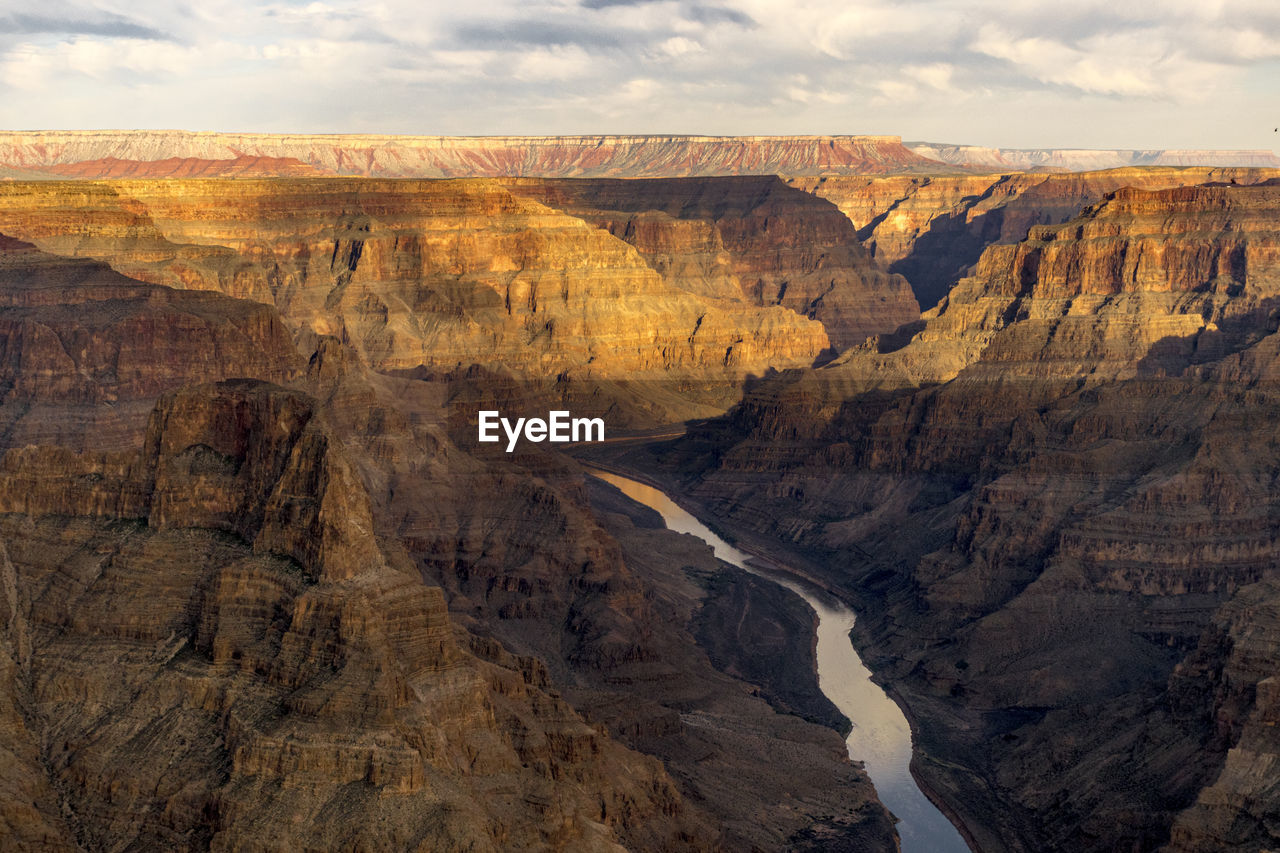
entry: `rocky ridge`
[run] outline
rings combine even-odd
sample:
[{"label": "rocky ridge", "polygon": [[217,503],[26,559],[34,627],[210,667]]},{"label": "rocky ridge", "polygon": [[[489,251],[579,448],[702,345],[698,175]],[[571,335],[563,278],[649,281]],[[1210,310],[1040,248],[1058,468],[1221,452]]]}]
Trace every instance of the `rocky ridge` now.
[{"label": "rocky ridge", "polygon": [[[19,169],[40,169],[114,159],[130,161],[199,160],[231,160],[247,157],[292,159],[329,174],[400,178],[479,177],[674,177],[753,174],[807,174],[811,173],[870,174],[907,171],[944,172],[954,168],[912,153],[894,136],[567,136],[453,137],[361,135],[251,134],[178,131],[102,131],[0,131],[0,164]],[[84,177],[110,177],[101,171]]]},{"label": "rocky ridge", "polygon": [[[757,300],[669,269],[660,272],[636,247],[574,216],[484,181],[403,183],[327,179],[311,181],[164,181],[108,183],[11,183],[0,194],[13,233],[54,253],[102,260],[126,275],[174,287],[209,290],[276,305],[304,349],[320,335],[338,335],[375,369],[449,371],[481,368],[565,385],[584,384],[590,397],[599,383],[702,384],[704,397],[674,393],[670,404],[658,393],[605,390],[606,401],[628,400],[638,419],[708,414],[734,400],[744,377],[775,368],[812,363],[832,345],[823,324],[772,300]],[[797,276],[827,291],[821,300],[844,309],[808,312],[826,317],[843,341],[893,329],[914,310],[902,282],[884,276],[856,245],[829,205],[796,193],[792,201],[791,234],[779,229],[781,244],[826,227],[835,257],[822,261],[793,252]],[[791,275],[765,254],[763,276]],[[658,187],[670,200],[686,190],[676,182]],[[750,273],[751,257],[737,262],[741,276]],[[789,191],[774,180],[767,191],[784,196]]]},{"label": "rocky ridge", "polygon": [[511,190],[583,219],[635,247],[650,266],[685,289],[711,299],[745,300],[759,307],[780,305],[821,323],[837,351],[862,342],[870,335],[891,330],[918,318],[918,307],[904,279],[883,273],[858,243],[858,236],[834,207],[815,204],[810,195],[788,189],[776,176],[734,179],[525,181],[505,183]]}]

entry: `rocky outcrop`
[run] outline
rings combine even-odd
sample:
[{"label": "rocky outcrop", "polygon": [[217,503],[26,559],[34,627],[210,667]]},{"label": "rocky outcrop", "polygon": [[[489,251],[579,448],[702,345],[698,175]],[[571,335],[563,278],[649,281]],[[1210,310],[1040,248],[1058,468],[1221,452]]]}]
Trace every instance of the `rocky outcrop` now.
[{"label": "rocky outcrop", "polygon": [[919,724],[917,769],[969,826],[983,850],[1153,849],[1172,840],[1176,849],[1248,849],[1275,844],[1268,730],[1269,616],[1276,577],[1273,412],[1280,410],[1276,381],[1280,182],[1117,192],[1065,225],[1034,227],[1023,243],[993,246],[910,340],[881,340],[846,354],[828,367],[779,377],[756,386],[732,416],[693,433],[668,454],[666,464],[703,472],[690,487],[736,525],[765,531],[806,551],[815,570],[865,607],[858,629],[866,660],[903,695]]},{"label": "rocky outcrop", "polygon": [[678,135],[453,137],[362,135],[252,134],[175,131],[0,131],[0,165],[30,169],[71,166],[83,177],[110,177],[111,161],[230,160],[241,158],[280,158],[280,168],[297,168],[282,161],[295,160],[329,174],[402,178],[538,176],[545,177],[672,177],[751,174],[876,174],[907,171],[936,172],[952,168],[909,151],[895,136],[682,136]]},{"label": "rocky outcrop", "polygon": [[964,176],[893,176],[793,178],[788,183],[834,202],[859,230],[859,237],[881,265],[908,278],[923,308],[934,307],[967,272],[988,245],[1024,240],[1033,225],[1066,223],[1083,209],[1124,186],[1150,190],[1211,183],[1255,184],[1280,175],[1275,169],[1237,168],[1125,168],[1071,174],[1011,173]]},{"label": "rocky outcrop", "polygon": [[0,425],[5,445],[91,442],[96,449],[136,447],[156,396],[185,384],[248,375],[281,382],[301,373],[302,364],[286,328],[272,307],[211,293],[182,291],[129,279],[98,262],[60,257],[39,251],[32,245],[0,234]]},{"label": "rocky outcrop", "polygon": [[338,846],[389,849],[600,849],[711,845],[713,837],[687,821],[679,793],[658,763],[619,746],[542,688],[535,663],[513,657],[495,643],[478,644],[452,626],[440,589],[425,586],[394,548],[376,539],[368,496],[347,457],[304,394],[257,382],[240,381],[181,390],[158,405],[141,453],[110,456],[40,448],[9,452],[2,464],[5,630],[4,733],[0,745],[19,760],[6,768],[4,820],[52,849],[107,846],[275,850]]}]

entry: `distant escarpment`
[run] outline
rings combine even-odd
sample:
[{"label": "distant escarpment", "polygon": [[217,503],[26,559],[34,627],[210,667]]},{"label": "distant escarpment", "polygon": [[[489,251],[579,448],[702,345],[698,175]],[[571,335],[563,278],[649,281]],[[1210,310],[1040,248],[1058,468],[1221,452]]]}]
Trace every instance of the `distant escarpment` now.
[{"label": "distant escarpment", "polygon": [[1018,149],[922,142],[908,142],[907,147],[920,156],[957,166],[1020,170],[1086,171],[1141,166],[1177,167],[1188,166],[1213,167],[1280,167],[1280,157],[1268,149],[1240,150],[1178,149]]},{"label": "distant escarpment", "polygon": [[789,184],[816,194],[836,204],[854,224],[864,245],[887,270],[905,275],[922,307],[931,309],[964,277],[988,245],[1024,240],[1033,225],[1059,224],[1075,217],[1084,207],[1123,187],[1158,189],[1216,183],[1255,184],[1280,175],[1280,170],[1252,168],[1165,168],[1121,168],[1072,174],[1020,173],[938,176],[894,176],[791,178]]},{"label": "distant escarpment", "polygon": [[[857,244],[848,224],[831,205],[766,178],[635,184],[629,201],[607,185],[590,184],[575,190],[581,210],[557,210],[530,197],[568,191],[526,181],[510,188],[491,181],[379,182],[356,179],[9,183],[0,188],[0,205],[11,232],[51,253],[100,260],[129,276],[176,288],[208,290],[275,305],[304,350],[320,335],[338,336],[374,369],[447,373],[476,368],[539,381],[557,395],[594,396],[598,406],[620,405],[621,418],[646,422],[712,413],[737,399],[743,379],[775,369],[812,364],[837,346],[891,330],[916,316],[914,302],[900,278],[885,275]],[[681,208],[700,195],[737,203],[739,207],[689,216],[663,231],[673,263],[606,230],[590,198],[597,191],[603,211],[629,203],[641,219],[671,222],[663,208]]]},{"label": "distant escarpment", "polygon": [[282,382],[300,374],[304,365],[280,316],[271,307],[214,293],[182,291],[126,278],[100,262],[62,257],[41,252],[32,245],[0,234],[0,428],[6,445],[90,442],[97,448],[134,446],[139,440],[156,396],[186,384],[246,375]]},{"label": "distant escarpment", "polygon": [[733,524],[769,533],[814,558],[811,564],[865,608],[857,632],[869,663],[902,695],[918,722],[918,770],[972,830],[983,850],[1249,850],[1275,847],[1280,797],[1271,768],[1280,756],[1271,726],[1280,635],[1276,612],[1280,394],[1280,181],[1256,185],[1118,191],[1063,225],[1032,227],[1025,241],[992,247],[910,339],[881,338],[820,369],[789,373],[759,384],[730,415],[694,432],[665,453],[665,464],[700,473],[688,481],[693,493]]},{"label": "distant escarpment", "polygon": [[[0,131],[0,165],[27,170],[74,169],[79,177],[118,177],[117,162],[212,161],[276,158],[280,169],[296,170],[296,162],[329,174],[392,178],[487,177],[672,177],[763,174],[878,174],[904,172],[934,173],[956,171],[954,167],[914,154],[895,136],[713,136],[653,135],[443,137],[434,136],[263,134],[172,131],[102,131]],[[161,177],[170,173],[137,167],[136,177]]]}]

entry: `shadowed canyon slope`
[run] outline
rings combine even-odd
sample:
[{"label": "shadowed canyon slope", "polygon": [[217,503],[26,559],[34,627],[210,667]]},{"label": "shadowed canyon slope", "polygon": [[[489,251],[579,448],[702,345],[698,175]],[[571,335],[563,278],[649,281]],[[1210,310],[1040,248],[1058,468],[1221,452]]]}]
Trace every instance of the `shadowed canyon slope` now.
[{"label": "shadowed canyon slope", "polygon": [[795,620],[795,606],[726,586],[709,549],[658,529],[586,490],[578,468],[548,452],[492,453],[452,419],[452,381],[387,375],[400,365],[376,321],[364,327],[342,299],[418,299],[403,317],[439,318],[442,357],[489,359],[531,387],[550,358],[582,358],[572,344],[521,347],[505,306],[475,320],[473,293],[556,282],[549,296],[517,301],[515,314],[548,315],[550,302],[571,303],[561,322],[592,322],[634,295],[644,309],[613,340],[613,370],[644,362],[724,372],[750,318],[775,316],[806,365],[829,344],[820,324],[783,307],[720,299],[735,335],[707,362],[666,348],[667,322],[715,328],[717,308],[653,270],[635,249],[598,228],[485,183],[308,186],[176,181],[138,196],[93,183],[4,185],[3,222],[28,238],[0,237],[0,343],[4,356],[0,483],[0,832],[31,849],[709,849],[893,849],[894,827],[862,771],[847,760],[839,734],[790,713],[816,693],[810,647],[790,642],[784,687],[759,687],[717,670],[694,634],[750,605]]},{"label": "shadowed canyon slope", "polygon": [[955,807],[984,850],[1261,849],[1276,845],[1275,665],[1280,656],[1276,621],[1276,502],[1280,263],[1280,181],[1266,184],[1119,191],[1064,225],[1033,227],[1026,241],[992,247],[908,343],[883,341],[850,351],[828,367],[783,375],[754,388],[740,407],[666,451],[666,464],[704,472],[689,484],[697,498],[737,525],[789,541],[813,558],[813,568],[865,607],[858,634],[872,666],[902,694],[920,722],[921,773]]},{"label": "shadowed canyon slope", "polygon": [[923,307],[933,307],[968,271],[989,244],[1018,242],[1026,237],[1032,225],[1064,223],[1111,192],[1124,187],[1159,189],[1215,182],[1252,184],[1280,176],[1278,169],[1198,168],[1128,168],[1068,174],[1014,173],[961,176],[892,176],[793,178],[788,183],[834,202],[859,229],[859,237],[882,265],[905,276]]}]

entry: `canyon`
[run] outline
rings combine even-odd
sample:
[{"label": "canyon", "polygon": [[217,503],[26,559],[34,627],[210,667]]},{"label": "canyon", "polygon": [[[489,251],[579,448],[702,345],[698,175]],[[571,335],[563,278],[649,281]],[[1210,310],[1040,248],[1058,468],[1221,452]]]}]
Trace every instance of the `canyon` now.
[{"label": "canyon", "polygon": [[[915,777],[979,851],[1257,850],[1280,844],[1276,780],[1280,590],[1275,546],[1280,274],[1280,174],[1267,159],[1070,173],[962,167],[925,159],[893,137],[616,137],[470,140],[87,131],[0,133],[0,372],[0,831],[26,849],[898,850],[894,818],[841,740],[850,722],[818,687],[810,607],[780,588],[724,565],[709,548],[585,473],[579,457],[655,481],[728,538],[855,606],[852,641],[913,723]],[[476,440],[479,410],[539,415],[560,409],[605,421],[610,442],[575,448]]]},{"label": "canyon", "polygon": [[1118,192],[1062,225],[1033,227],[1021,243],[994,245],[909,339],[871,342],[816,370],[791,371],[753,387],[736,410],[632,464],[659,465],[711,514],[747,534],[789,544],[789,556],[863,608],[855,633],[866,660],[918,716],[917,773],[957,811],[982,850],[1261,849],[1276,843],[1272,688],[1276,662],[1274,517],[1276,300],[1280,281],[1280,181]]},{"label": "canyon", "polygon": [[[405,184],[177,181],[148,184],[17,182],[4,185],[0,274],[5,428],[0,441],[0,520],[3,557],[0,828],[24,848],[65,850],[122,846],[180,849],[892,849],[894,822],[841,742],[812,701],[812,648],[800,638],[778,637],[791,672],[747,682],[713,665],[703,636],[744,606],[779,607],[804,626],[804,608],[726,583],[710,549],[655,529],[641,516],[589,494],[579,468],[539,444],[493,453],[456,414],[470,408],[469,388],[519,402],[537,396],[547,367],[599,370],[598,396],[653,364],[653,386],[605,406],[611,415],[686,371],[699,410],[773,361],[808,364],[831,347],[823,324],[782,306],[735,296],[700,296],[701,283],[657,271],[626,241],[490,183]],[[773,180],[762,189],[812,205],[859,264],[868,261],[846,221],[829,205]],[[532,315],[580,325],[577,339],[522,337]],[[776,343],[744,341],[753,325],[786,329]],[[909,306],[915,305],[902,281],[874,270]]]}]

